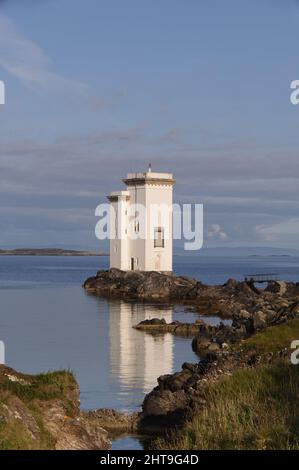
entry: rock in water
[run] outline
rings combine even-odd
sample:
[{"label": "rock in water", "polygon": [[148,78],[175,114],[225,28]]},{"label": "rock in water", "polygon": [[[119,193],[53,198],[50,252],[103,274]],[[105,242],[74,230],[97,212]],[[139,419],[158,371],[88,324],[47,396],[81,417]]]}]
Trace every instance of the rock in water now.
[{"label": "rock in water", "polygon": [[166,301],[174,299],[182,299],[187,297],[190,292],[199,282],[191,278],[182,277],[178,277],[171,274],[166,274],[154,271],[150,272],[134,271],[122,271],[114,268],[107,271],[99,271],[96,276],[88,279],[84,284],[84,288],[89,291],[105,296],[118,297],[130,299],[151,300],[155,300]]}]

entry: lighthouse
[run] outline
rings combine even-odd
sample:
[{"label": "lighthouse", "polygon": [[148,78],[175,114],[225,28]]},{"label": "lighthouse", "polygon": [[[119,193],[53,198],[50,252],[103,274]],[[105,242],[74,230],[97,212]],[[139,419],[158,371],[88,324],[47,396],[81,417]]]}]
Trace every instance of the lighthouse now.
[{"label": "lighthouse", "polygon": [[126,271],[133,270],[147,271],[172,272],[173,238],[172,230],[173,218],[172,208],[174,179],[172,173],[163,173],[153,172],[150,164],[148,171],[139,173],[130,173],[122,180],[126,186],[125,190],[111,192],[108,197],[110,204],[110,268],[116,268]]}]

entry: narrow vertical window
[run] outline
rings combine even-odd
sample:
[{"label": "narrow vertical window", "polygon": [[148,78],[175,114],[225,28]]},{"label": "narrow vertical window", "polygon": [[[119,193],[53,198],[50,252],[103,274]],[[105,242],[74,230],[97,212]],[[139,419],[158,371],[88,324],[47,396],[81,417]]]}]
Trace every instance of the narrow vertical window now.
[{"label": "narrow vertical window", "polygon": [[158,227],[154,229],[154,248],[164,248],[164,230],[162,227]]}]

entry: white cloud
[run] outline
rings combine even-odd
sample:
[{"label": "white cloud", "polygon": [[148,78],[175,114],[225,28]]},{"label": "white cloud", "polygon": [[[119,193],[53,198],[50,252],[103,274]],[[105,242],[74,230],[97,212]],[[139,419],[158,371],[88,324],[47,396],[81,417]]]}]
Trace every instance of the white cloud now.
[{"label": "white cloud", "polygon": [[209,238],[215,238],[223,240],[226,240],[228,237],[228,235],[224,232],[219,224],[212,224],[207,234]]}]

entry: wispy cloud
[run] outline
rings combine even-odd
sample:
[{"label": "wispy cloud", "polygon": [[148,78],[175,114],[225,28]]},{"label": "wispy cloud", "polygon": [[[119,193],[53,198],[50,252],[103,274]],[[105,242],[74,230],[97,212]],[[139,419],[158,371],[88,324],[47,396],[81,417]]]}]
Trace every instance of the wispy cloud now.
[{"label": "wispy cloud", "polygon": [[62,92],[87,93],[87,87],[83,84],[73,79],[64,77],[54,71],[53,65],[50,59],[42,48],[19,31],[13,21],[1,12],[0,17],[0,65],[4,70],[24,83],[47,91]]},{"label": "wispy cloud", "polygon": [[299,229],[299,218],[289,218],[287,219],[275,224],[265,225],[256,225],[256,232],[259,236],[261,240],[270,242],[282,239],[291,244],[296,243],[298,239]]}]

